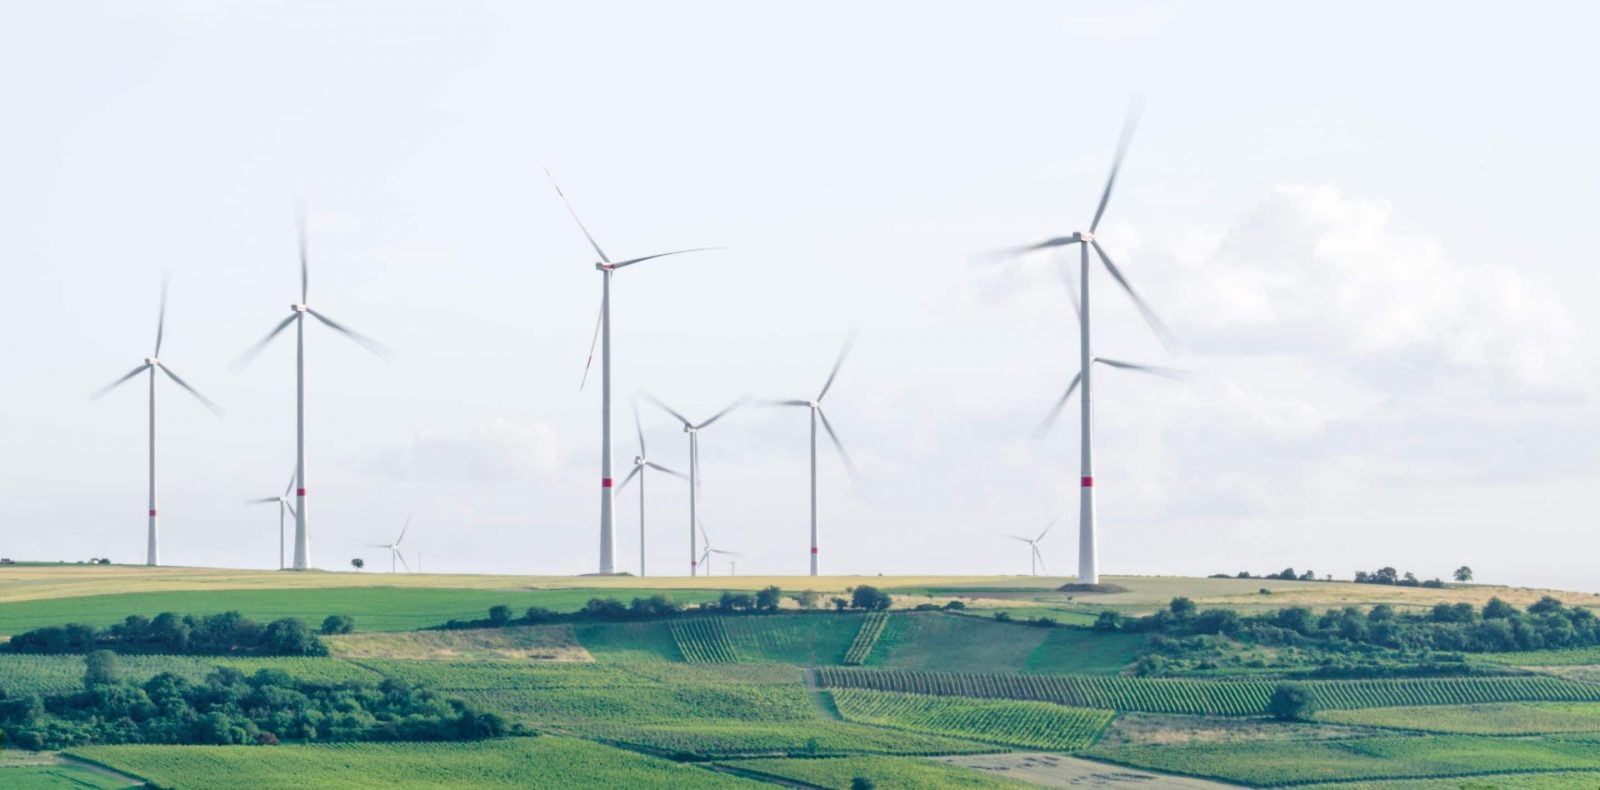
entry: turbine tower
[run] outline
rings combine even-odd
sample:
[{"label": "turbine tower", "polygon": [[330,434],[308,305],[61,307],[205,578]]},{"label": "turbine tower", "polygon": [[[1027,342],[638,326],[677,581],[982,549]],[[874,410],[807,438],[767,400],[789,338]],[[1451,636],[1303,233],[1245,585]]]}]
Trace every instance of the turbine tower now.
[{"label": "turbine tower", "polygon": [[402,542],[412,520],[411,515],[408,515],[402,530],[398,538],[392,544],[368,544],[368,547],[384,548],[390,552],[391,558],[391,574],[396,573],[396,568],[395,563],[397,559],[403,566],[407,567],[408,574],[411,570],[399,550],[399,546]]},{"label": "turbine tower", "polygon": [[1037,577],[1039,568],[1043,567],[1044,563],[1038,545],[1053,527],[1057,521],[1053,519],[1037,537],[1032,539],[1015,535],[1006,536],[1030,545],[1030,574]]},{"label": "turbine tower", "polygon": [[1075,388],[1081,385],[1081,446],[1079,563],[1077,582],[1081,584],[1099,584],[1094,489],[1093,453],[1092,364],[1097,361],[1110,366],[1161,374],[1168,374],[1162,369],[1096,358],[1091,350],[1090,253],[1091,248],[1119,287],[1128,295],[1145,320],[1169,349],[1175,345],[1171,333],[1105,252],[1095,235],[1106,209],[1137,120],[1137,104],[1125,120],[1110,173],[1088,229],[1009,251],[1013,255],[1036,251],[1078,245],[1080,250],[1079,285],[1074,300],[1080,327],[1079,370],[1065,394],[1042,428],[1046,430]]},{"label": "turbine tower", "polygon": [[595,267],[603,276],[602,296],[597,324],[580,386],[582,392],[597,341],[602,348],[601,464],[600,548],[599,573],[604,575],[615,574],[615,554],[613,464],[611,433],[611,285],[613,271],[651,259],[715,248],[695,248],[654,254],[613,263],[599,246],[547,170],[553,187],[600,260],[594,263]]},{"label": "turbine tower", "polygon": [[830,390],[838,373],[855,342],[855,336],[853,332],[843,346],[832,370],[819,394],[812,400],[784,400],[768,401],[766,405],[806,407],[810,413],[810,576],[818,576],[817,478],[817,426],[820,421],[852,477],[856,476],[856,469],[822,409],[822,400]]},{"label": "turbine tower", "polygon": [[149,372],[148,409],[149,413],[148,430],[148,496],[147,565],[154,566],[159,565],[159,552],[156,484],[156,371],[160,371],[183,389],[191,394],[216,415],[221,416],[221,410],[211,401],[201,394],[176,374],[160,360],[160,355],[164,332],[164,320],[167,302],[168,280],[164,274],[162,280],[157,335],[152,356],[144,359],[143,363],[115,381],[92,394],[90,399],[98,399],[120,385],[144,372]]},{"label": "turbine tower", "polygon": [[635,457],[632,469],[617,488],[619,493],[637,476],[639,483],[639,551],[640,577],[646,576],[645,490],[645,469],[650,468],[686,480],[685,476],[673,470],[648,460],[645,443],[636,402],[633,408],[633,413],[639,445],[639,454]]},{"label": "turbine tower", "polygon": [[279,504],[280,525],[280,570],[285,569],[285,512],[294,513],[293,503],[289,499],[289,494],[293,491],[295,483],[295,474],[292,472],[287,485],[282,495],[274,497],[266,497],[248,501],[247,504],[266,504],[275,503]]},{"label": "turbine tower", "polygon": [[690,550],[689,557],[691,561],[690,576],[696,576],[701,557],[696,548],[696,527],[698,523],[697,506],[697,494],[700,483],[698,472],[698,433],[747,401],[742,397],[708,419],[698,424],[694,423],[653,396],[645,394],[646,398],[670,414],[680,422],[690,441],[690,474],[689,478],[690,494]]},{"label": "turbine tower", "polygon": [[290,306],[291,313],[262,339],[244,353],[235,364],[236,369],[246,366],[278,335],[294,323],[296,330],[296,498],[293,510],[296,525],[293,569],[304,570],[311,568],[306,500],[307,493],[305,465],[305,362],[304,339],[305,317],[309,315],[339,333],[351,339],[382,358],[389,359],[389,351],[378,342],[356,332],[308,306],[308,262],[304,207],[297,207],[297,223],[301,281],[301,302]]}]

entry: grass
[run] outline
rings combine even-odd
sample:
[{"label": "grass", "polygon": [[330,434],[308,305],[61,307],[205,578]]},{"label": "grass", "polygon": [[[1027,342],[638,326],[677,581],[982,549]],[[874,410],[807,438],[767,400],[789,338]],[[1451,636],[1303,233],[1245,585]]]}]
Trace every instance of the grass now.
[{"label": "grass", "polygon": [[845,652],[842,664],[856,666],[865,663],[882,634],[890,616],[887,612],[871,612],[863,617],[858,630]]},{"label": "grass", "polygon": [[140,787],[143,783],[98,767],[64,759],[53,753],[3,752],[0,756],[0,786],[12,790],[121,790]]},{"label": "grass", "polygon": [[593,657],[579,642],[572,626],[567,624],[437,631],[359,633],[325,638],[333,654],[342,658],[363,659],[383,658],[421,660],[527,661],[591,661]]},{"label": "grass", "polygon": [[235,668],[249,676],[262,669],[278,670],[305,681],[329,685],[353,681],[358,682],[374,683],[381,679],[378,674],[353,663],[334,658],[306,657],[210,657],[203,659],[216,666]]},{"label": "grass", "polygon": [[256,790],[444,790],[452,788],[595,788],[683,786],[716,790],[762,787],[759,783],[595,743],[566,738],[547,736],[466,743],[431,743],[252,746],[166,746],[132,745],[85,747],[73,750],[74,754],[134,774],[162,786],[198,790],[230,790],[247,786]]},{"label": "grass", "polygon": [[1052,703],[1004,700],[990,700],[871,691],[860,689],[840,689],[830,692],[836,708],[846,720],[913,731],[979,740],[1016,748],[1073,751],[1090,747],[1115,714],[1111,711],[1069,707]]},{"label": "grass", "polygon": [[[452,619],[482,619],[492,605],[507,604],[517,613],[530,606],[541,606],[559,612],[577,611],[592,597],[614,597],[624,600],[656,590],[583,589],[559,590],[507,590],[412,588],[372,586],[351,588],[227,589],[194,591],[140,592],[0,603],[0,634],[15,634],[38,627],[74,623],[102,626],[120,622],[130,614],[150,616],[169,611],[181,614],[206,614],[236,610],[253,619],[264,622],[284,617],[298,617],[315,627],[329,614],[353,615],[361,631],[404,631],[438,625]],[[671,592],[674,599],[686,603],[713,599],[721,594],[706,589]]]},{"label": "grass", "polygon": [[[58,655],[0,654],[0,689],[11,695],[35,693],[45,694],[77,691],[83,688],[85,664],[82,655]],[[182,656],[133,655],[118,657],[123,678],[136,682],[142,682],[162,672],[171,672],[193,680],[201,680],[214,669],[213,662],[203,658]]]},{"label": "grass", "polygon": [[645,662],[684,661],[667,623],[662,620],[631,623],[583,623],[572,626],[578,641],[591,655],[595,661],[628,663]]},{"label": "grass", "polygon": [[1329,741],[1267,740],[1176,746],[1097,749],[1090,753],[1099,758],[1143,768],[1219,778],[1256,786],[1365,779],[1422,778],[1501,772],[1600,769],[1600,742],[1555,738],[1533,740],[1451,735],[1356,738]]},{"label": "grass", "polygon": [[1516,652],[1471,654],[1470,658],[1475,661],[1518,666],[1567,666],[1600,665],[1600,646],[1565,650],[1540,650]]},{"label": "grass", "polygon": [[1418,730],[1440,733],[1516,735],[1579,732],[1600,732],[1600,703],[1507,703],[1453,706],[1428,706],[1326,711],[1317,716],[1317,720],[1340,724]]},{"label": "grass", "polygon": [[723,617],[688,617],[669,620],[669,629],[684,660],[690,663],[735,663],[738,658],[723,626]]},{"label": "grass", "polygon": [[835,756],[869,754],[902,755],[935,755],[995,752],[996,747],[968,740],[887,729],[879,727],[818,719],[810,721],[781,721],[777,722],[710,720],[640,725],[592,724],[584,727],[583,734],[637,747],[663,751],[689,759],[714,759],[779,755],[801,757]]},{"label": "grass", "polygon": [[800,665],[836,664],[842,661],[846,650],[859,628],[864,616],[859,614],[811,613],[764,616],[723,618],[724,630],[740,661],[769,661]]},{"label": "grass", "polygon": [[848,788],[856,777],[864,777],[874,782],[877,787],[899,790],[937,790],[941,788],[970,788],[974,790],[1019,790],[1033,786],[1004,778],[989,776],[977,770],[952,766],[917,758],[871,756],[812,759],[757,759],[730,761],[724,764],[766,775],[801,781],[830,788]]},{"label": "grass", "polygon": [[1358,781],[1329,784],[1302,785],[1302,790],[1594,790],[1600,787],[1600,772],[1575,771],[1571,772],[1544,772],[1474,776],[1463,776],[1435,779]]},{"label": "grass", "polygon": [[896,613],[867,662],[871,666],[901,669],[940,669],[945,671],[999,673],[1018,672],[1026,665],[1029,655],[1050,636],[1051,630],[943,613]]},{"label": "grass", "polygon": [[1048,631],[1048,635],[1026,658],[1021,668],[1022,673],[1056,674],[1115,675],[1131,664],[1147,641],[1142,635],[1118,632],[1106,633],[1069,628],[1059,628]]}]

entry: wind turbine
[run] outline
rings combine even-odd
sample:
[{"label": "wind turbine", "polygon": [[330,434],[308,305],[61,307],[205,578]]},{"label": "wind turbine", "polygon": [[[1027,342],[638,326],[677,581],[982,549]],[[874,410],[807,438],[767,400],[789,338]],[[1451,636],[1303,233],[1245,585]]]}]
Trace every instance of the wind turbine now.
[{"label": "wind turbine", "polygon": [[402,542],[413,518],[409,514],[399,536],[392,544],[368,544],[368,547],[384,548],[390,552],[391,556],[391,574],[396,572],[395,564],[396,558],[410,572],[409,564],[405,561],[403,556],[399,550],[399,546]]},{"label": "wind turbine", "polygon": [[616,262],[610,260],[584,225],[552,176],[546,171],[553,186],[600,260],[594,264],[603,279],[602,297],[597,324],[580,386],[582,392],[593,357],[596,343],[600,344],[602,351],[602,419],[600,551],[599,573],[603,575],[615,573],[615,542],[614,526],[613,465],[611,434],[611,332],[610,323],[612,274],[616,270],[652,259],[715,248],[694,248],[654,254]]},{"label": "wind turbine", "polygon": [[639,503],[640,515],[639,530],[640,552],[639,557],[641,578],[646,575],[645,518],[645,468],[652,468],[681,479],[687,479],[683,474],[648,460],[644,437],[636,403],[633,408],[633,413],[639,445],[639,454],[635,457],[632,469],[617,488],[619,492],[624,488],[637,476],[639,481]]},{"label": "wind turbine", "polygon": [[1077,582],[1081,584],[1099,584],[1093,462],[1092,364],[1096,362],[1114,367],[1164,375],[1178,375],[1175,371],[1094,357],[1091,344],[1090,275],[1090,252],[1091,248],[1119,287],[1128,295],[1147,323],[1169,349],[1176,345],[1172,334],[1105,252],[1095,235],[1106,209],[1137,120],[1137,104],[1130,111],[1124,123],[1111,170],[1088,230],[1075,232],[1009,251],[1010,255],[1078,245],[1080,250],[1079,285],[1073,299],[1079,320],[1080,336],[1079,360],[1080,370],[1041,428],[1040,433],[1048,429],[1074,390],[1081,385],[1081,455],[1079,564]]},{"label": "wind turbine", "polygon": [[1031,575],[1038,576],[1038,569],[1044,565],[1043,559],[1037,544],[1042,541],[1057,521],[1053,519],[1037,537],[1032,539],[1015,535],[1006,536],[1030,545],[1030,569]]},{"label": "wind turbine", "polygon": [[115,381],[92,394],[90,399],[98,399],[120,385],[144,372],[149,372],[149,392],[148,399],[149,421],[148,446],[149,450],[147,565],[154,566],[159,564],[158,527],[156,488],[156,371],[161,371],[174,382],[192,395],[216,415],[220,416],[222,412],[218,406],[187,383],[160,360],[168,289],[168,278],[164,274],[162,280],[157,333],[153,355],[144,359],[143,363]]},{"label": "wind turbine", "polygon": [[705,576],[712,576],[709,560],[712,554],[734,557],[743,556],[738,552],[713,548],[708,533],[704,530],[703,521],[700,525],[700,531],[703,538],[705,547],[699,559],[699,563],[705,567]]},{"label": "wind turbine", "polygon": [[296,497],[293,511],[296,526],[293,569],[305,570],[311,567],[306,506],[305,441],[305,362],[304,339],[305,317],[309,315],[339,333],[351,339],[382,358],[388,359],[389,351],[378,342],[356,332],[308,306],[308,259],[304,208],[297,207],[298,248],[300,261],[301,301],[290,306],[291,314],[242,355],[235,365],[236,369],[241,369],[257,356],[273,339],[292,324],[296,327]]},{"label": "wind turbine", "polygon": [[795,406],[808,408],[810,417],[810,576],[818,576],[817,481],[817,427],[819,419],[851,475],[855,477],[856,471],[854,465],[823,411],[821,402],[831,388],[839,371],[855,342],[855,336],[853,332],[843,346],[832,370],[819,394],[812,400],[786,400],[768,401],[767,405],[782,406]]},{"label": "wind turbine", "polygon": [[251,504],[266,504],[275,503],[279,504],[280,524],[280,570],[285,569],[285,510],[293,514],[294,508],[288,497],[294,488],[295,476],[292,472],[283,494],[276,497],[266,497],[247,501]]},{"label": "wind turbine", "polygon": [[646,393],[645,397],[678,420],[689,437],[690,445],[690,474],[689,478],[690,492],[690,546],[691,576],[697,575],[697,568],[702,557],[697,552],[696,546],[697,504],[697,493],[700,483],[698,473],[698,433],[747,401],[743,396],[708,419],[698,424],[694,423],[653,396]]}]

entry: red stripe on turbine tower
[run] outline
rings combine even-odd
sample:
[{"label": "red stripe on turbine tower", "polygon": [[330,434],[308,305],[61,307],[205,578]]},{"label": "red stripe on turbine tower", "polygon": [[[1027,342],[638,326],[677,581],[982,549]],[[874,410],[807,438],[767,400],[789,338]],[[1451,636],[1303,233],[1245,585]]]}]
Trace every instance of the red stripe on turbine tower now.
[{"label": "red stripe on turbine tower", "polygon": [[1092,476],[1083,476],[1081,482],[1082,487],[1093,487],[1094,483],[1094,480]]},{"label": "red stripe on turbine tower", "polygon": [[810,550],[812,554],[817,554],[818,552],[818,548],[814,546],[810,548]]},{"label": "red stripe on turbine tower", "polygon": [[154,509],[150,509],[149,511],[149,515],[150,517],[154,517],[157,515],[157,511]]},{"label": "red stripe on turbine tower", "polygon": [[601,482],[602,486],[608,488],[613,487],[613,480],[610,478],[602,478]]},{"label": "red stripe on turbine tower", "polygon": [[302,497],[306,496],[306,489],[300,487],[297,491],[297,496]]}]

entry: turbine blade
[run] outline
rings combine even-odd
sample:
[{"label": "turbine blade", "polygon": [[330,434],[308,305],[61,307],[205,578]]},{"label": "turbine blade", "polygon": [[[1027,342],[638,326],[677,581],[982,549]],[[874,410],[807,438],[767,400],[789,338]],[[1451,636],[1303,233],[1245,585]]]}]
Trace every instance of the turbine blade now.
[{"label": "turbine blade", "polygon": [[165,365],[158,365],[160,369],[177,384],[192,395],[210,410],[219,417],[223,415],[223,410],[211,400],[200,393]]},{"label": "turbine blade", "polygon": [[1097,229],[1108,203],[1123,160],[1137,124],[1140,111],[1140,104],[1136,99],[1130,106],[1121,131],[1111,171],[1109,175],[1101,198],[1090,226],[1091,233]]},{"label": "turbine blade", "polygon": [[292,313],[262,339],[252,346],[233,363],[232,368],[237,372],[249,364],[270,342],[274,338],[301,316],[299,313]]},{"label": "turbine blade", "polygon": [[1112,367],[1146,373],[1176,380],[1186,380],[1191,377],[1188,371],[1180,369],[1131,363],[1099,357],[1095,357],[1093,361]]},{"label": "turbine blade", "polygon": [[403,540],[408,530],[413,518],[412,514],[409,513],[401,533],[393,545],[397,547]]},{"label": "turbine blade", "polygon": [[1032,549],[1034,556],[1038,563],[1040,570],[1044,572],[1045,575],[1049,575],[1047,568],[1043,559],[1042,554],[1035,544]]},{"label": "turbine blade", "polygon": [[818,403],[822,400],[831,388],[839,371],[853,347],[857,337],[857,332],[853,329],[847,338],[823,387],[817,398]]},{"label": "turbine blade", "polygon": [[1075,314],[1081,317],[1082,309],[1077,286],[1072,276],[1070,260],[1063,258],[1058,261],[1057,270],[1067,290],[1074,309]]},{"label": "turbine blade", "polygon": [[151,365],[145,364],[138,367],[111,383],[90,394],[91,400],[98,399],[113,389],[122,384],[146,370]]},{"label": "turbine blade", "polygon": [[384,360],[388,361],[392,359],[392,352],[384,345],[343,325],[316,311],[307,307],[307,312],[326,325],[350,338]]},{"label": "turbine blade", "polygon": [[1037,543],[1037,542],[1042,540],[1049,532],[1057,522],[1056,518],[1052,520],[1033,542]]},{"label": "turbine blade", "polygon": [[268,497],[264,498],[246,500],[246,504],[280,503],[282,498],[276,497]]},{"label": "turbine blade", "polygon": [[638,475],[642,466],[640,465],[635,465],[629,473],[617,487],[618,494]]},{"label": "turbine blade", "polygon": [[1012,534],[1006,534],[1005,537],[1022,542],[1031,543],[1031,541],[1025,537],[1019,536]]},{"label": "turbine blade", "polygon": [[306,212],[303,200],[297,200],[295,208],[300,269],[302,289],[301,303],[306,304],[308,297],[308,251],[306,227]]},{"label": "turbine blade", "polygon": [[1082,376],[1080,372],[1074,376],[1067,389],[1034,432],[1035,439],[1042,439],[1050,430],[1073,393],[1080,384]]},{"label": "turbine blade", "polygon": [[1166,348],[1171,350],[1179,345],[1174,334],[1168,329],[1156,313],[1139,295],[1097,242],[1090,243],[1108,271],[1133,301],[1143,317]]},{"label": "turbine blade", "polygon": [[648,392],[644,392],[643,396],[652,403],[666,411],[679,421],[686,427],[694,427],[692,423],[685,417]]},{"label": "turbine blade", "polygon": [[852,478],[859,478],[858,470],[823,411],[818,407],[817,413],[827,433],[839,454]]},{"label": "turbine blade", "polygon": [[609,259],[586,228],[548,169],[546,167],[545,172],[555,190],[565,205],[570,214],[603,263],[609,263]]},{"label": "turbine blade", "polygon": [[688,477],[683,474],[654,462],[647,461],[644,465],[661,472],[687,481]]},{"label": "turbine blade", "polygon": [[158,319],[158,329],[153,357],[159,359],[164,333],[164,324],[168,293],[169,277],[167,273],[163,271],[161,283],[160,305]]},{"label": "turbine blade", "polygon": [[694,252],[715,250],[722,249],[718,247],[706,247],[704,248],[693,248],[649,255],[616,263],[612,265],[612,269],[618,269],[652,259],[674,255]]},{"label": "turbine blade", "polygon": [[764,400],[753,401],[755,405],[772,407],[787,406],[809,406],[812,404],[808,401],[795,399],[787,400],[782,400],[762,399]]},{"label": "turbine blade", "polygon": [[1081,242],[1076,236],[1062,236],[1052,238],[1033,244],[1009,248],[986,254],[984,257],[990,260],[1002,260],[1016,257],[1041,250],[1070,246]]},{"label": "turbine blade", "polygon": [[292,471],[285,489],[283,496],[287,497],[294,489],[297,476],[297,471]]},{"label": "turbine blade", "polygon": [[293,504],[286,501],[283,504],[288,510],[291,515],[297,515],[297,511]]},{"label": "turbine blade", "polygon": [[402,566],[410,573],[411,570],[408,563],[401,552],[394,550],[394,555],[399,559]]},{"label": "turbine blade", "polygon": [[580,394],[586,385],[587,376],[591,367],[595,349],[597,345],[604,314],[604,306],[603,303],[597,314],[597,319],[596,324],[582,377],[580,381]]},{"label": "turbine blade", "polygon": [[729,405],[705,421],[695,426],[696,430],[703,429],[721,418],[730,412],[743,405],[748,401],[748,397],[742,396]]},{"label": "turbine blade", "polygon": [[709,549],[708,553],[733,556],[742,556],[741,552],[717,549]]},{"label": "turbine blade", "polygon": [[636,398],[631,401],[631,405],[634,419],[641,457],[648,457],[645,439],[642,429],[642,425],[637,404]]}]

